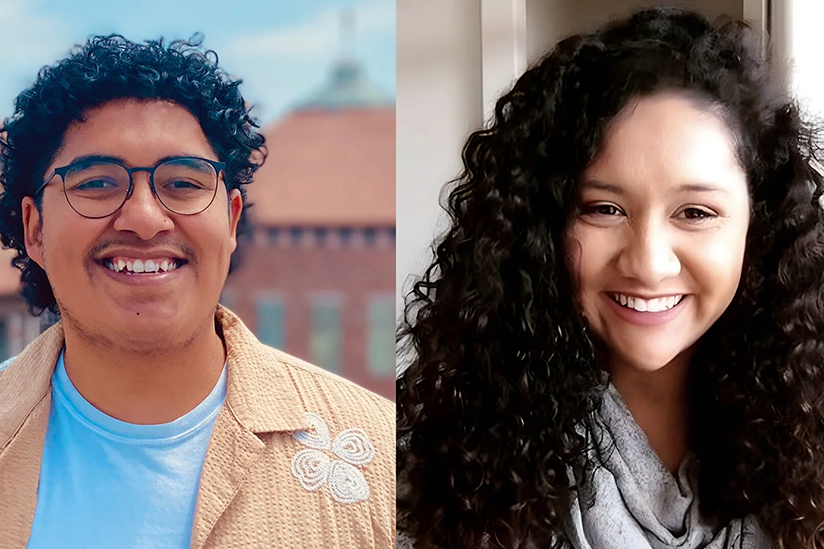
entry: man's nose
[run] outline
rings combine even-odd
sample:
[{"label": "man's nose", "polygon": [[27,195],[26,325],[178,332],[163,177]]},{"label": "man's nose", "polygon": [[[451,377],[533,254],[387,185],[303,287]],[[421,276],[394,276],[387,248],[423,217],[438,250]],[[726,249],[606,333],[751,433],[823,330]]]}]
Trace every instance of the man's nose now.
[{"label": "man's nose", "polygon": [[114,227],[116,230],[133,232],[143,240],[148,240],[162,232],[168,231],[174,228],[174,223],[169,212],[160,202],[151,190],[149,173],[136,171],[133,175],[133,186],[132,193],[115,215]]}]

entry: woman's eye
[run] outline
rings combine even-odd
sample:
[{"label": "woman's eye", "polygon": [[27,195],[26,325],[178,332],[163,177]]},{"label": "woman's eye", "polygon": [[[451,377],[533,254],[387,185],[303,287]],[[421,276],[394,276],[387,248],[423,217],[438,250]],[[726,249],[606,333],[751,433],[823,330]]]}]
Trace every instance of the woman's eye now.
[{"label": "woman's eye", "polygon": [[614,205],[603,204],[601,205],[596,205],[591,208],[590,212],[599,215],[614,216],[621,215],[622,212]]},{"label": "woman's eye", "polygon": [[696,208],[687,208],[682,211],[682,213],[686,219],[695,220],[699,220],[718,217],[717,215],[711,212],[702,209]]}]

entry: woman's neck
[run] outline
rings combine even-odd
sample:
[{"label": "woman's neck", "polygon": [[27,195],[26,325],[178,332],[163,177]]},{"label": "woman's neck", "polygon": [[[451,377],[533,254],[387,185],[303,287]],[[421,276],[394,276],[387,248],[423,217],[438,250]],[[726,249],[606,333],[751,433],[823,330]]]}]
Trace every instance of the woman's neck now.
[{"label": "woman's neck", "polygon": [[688,397],[688,386],[689,366],[693,353],[689,350],[682,353],[665,366],[655,371],[642,371],[616,357],[612,357],[608,364],[612,383],[618,391],[636,422],[645,433],[652,448],[668,471],[675,474],[688,451],[688,428],[689,420]]}]

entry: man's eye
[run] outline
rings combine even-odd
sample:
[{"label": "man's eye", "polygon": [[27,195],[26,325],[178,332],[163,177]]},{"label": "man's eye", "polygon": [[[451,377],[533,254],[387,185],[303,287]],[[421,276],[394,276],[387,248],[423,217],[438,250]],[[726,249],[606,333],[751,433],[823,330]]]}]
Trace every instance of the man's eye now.
[{"label": "man's eye", "polygon": [[79,184],[74,187],[75,190],[88,190],[101,189],[117,185],[115,183],[109,180],[105,179],[93,179]]},{"label": "man's eye", "polygon": [[171,190],[193,190],[202,189],[203,185],[199,183],[187,180],[180,180],[172,180],[165,184],[164,183],[164,187]]}]

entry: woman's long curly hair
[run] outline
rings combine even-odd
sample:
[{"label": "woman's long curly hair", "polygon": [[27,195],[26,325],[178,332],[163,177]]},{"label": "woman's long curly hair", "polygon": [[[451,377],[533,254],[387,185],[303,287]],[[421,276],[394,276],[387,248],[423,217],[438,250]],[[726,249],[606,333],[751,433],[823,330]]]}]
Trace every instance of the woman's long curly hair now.
[{"label": "woman's long curly hair", "polygon": [[531,69],[497,103],[492,124],[470,136],[463,152],[464,171],[447,198],[451,227],[436,245],[434,261],[408,297],[399,337],[410,365],[397,380],[398,427],[399,531],[414,539],[416,548],[543,547],[559,545],[574,488],[569,485],[568,468],[584,458],[585,442],[575,429],[594,410],[607,381],[568,272],[563,243],[578,194],[577,179],[595,157],[611,120],[631,99],[674,88],[702,98],[728,125],[748,180],[752,209],[745,268],[737,294],[726,312],[702,339],[691,372],[691,447],[701,463],[698,491],[703,513],[721,523],[753,513],[779,547],[824,547],[824,361],[824,234],[819,203],[823,180],[813,166],[817,151],[812,126],[805,124],[782,82],[774,82],[762,51],[763,38],[741,22],[729,21],[712,24],[700,15],[673,9],[650,9],[609,24],[594,33],[565,39]]},{"label": "woman's long curly hair", "polygon": [[[14,114],[0,128],[0,160],[2,167],[0,182],[4,191],[0,198],[0,238],[4,247],[16,249],[17,254],[12,263],[21,270],[22,293],[34,315],[47,310],[59,315],[56,301],[44,270],[29,258],[25,248],[21,202],[24,197],[34,195],[62,142],[69,125],[82,119],[87,110],[117,99],[168,100],[183,106],[197,118],[206,137],[221,161],[226,163],[225,182],[228,190],[239,189],[245,203],[245,188],[266,157],[263,135],[259,133],[238,87],[241,81],[232,79],[219,67],[216,52],[202,48],[202,37],[196,36],[190,41],[175,41],[166,45],[162,39],[139,44],[118,35],[95,36],[58,64],[41,69],[35,83],[16,98]],[[245,207],[238,225],[238,248],[247,241],[251,227]],[[230,268],[236,266],[239,251],[235,251]],[[35,199],[40,207],[40,196]]]}]

